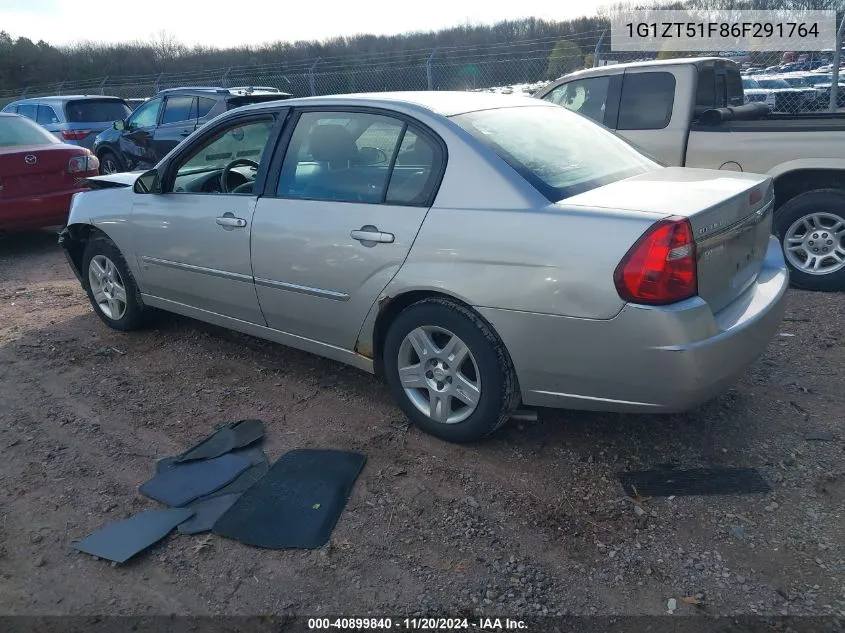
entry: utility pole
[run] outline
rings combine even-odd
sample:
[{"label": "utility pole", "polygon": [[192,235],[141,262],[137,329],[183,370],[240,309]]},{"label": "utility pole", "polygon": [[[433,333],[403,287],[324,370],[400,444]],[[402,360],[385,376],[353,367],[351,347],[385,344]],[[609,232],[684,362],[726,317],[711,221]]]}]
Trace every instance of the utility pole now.
[{"label": "utility pole", "polygon": [[845,25],[845,17],[844,15],[836,34],[833,58],[833,63],[831,89],[829,105],[829,111],[836,112],[838,108],[839,90],[840,61],[841,53],[843,28]]},{"label": "utility pole", "polygon": [[606,30],[607,29],[603,30],[597,43],[594,52],[594,62],[593,67],[599,67],[600,51],[603,41],[606,34]]}]

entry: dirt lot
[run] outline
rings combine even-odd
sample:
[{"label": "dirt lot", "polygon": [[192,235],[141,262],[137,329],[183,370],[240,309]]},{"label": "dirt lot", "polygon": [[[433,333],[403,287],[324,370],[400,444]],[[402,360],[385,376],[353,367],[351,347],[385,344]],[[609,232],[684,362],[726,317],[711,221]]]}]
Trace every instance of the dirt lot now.
[{"label": "dirt lot", "polygon": [[[125,335],[109,330],[95,317],[49,232],[9,238],[0,243],[0,598],[0,614],[385,614],[661,614],[675,597],[679,613],[845,615],[845,484],[844,296],[791,291],[787,319],[766,354],[733,389],[700,410],[684,416],[630,416],[541,411],[539,423],[513,422],[487,442],[471,446],[453,446],[400,426],[401,415],[378,380],[338,364],[181,318],[162,316],[151,330]],[[138,494],[137,486],[151,475],[155,458],[179,452],[221,423],[247,417],[263,418],[267,429],[266,450],[271,459],[295,447],[333,447],[365,452],[369,459],[329,545],[316,551],[263,551],[217,537],[172,536],[127,565],[115,567],[70,549],[69,543],[113,520],[156,505]],[[617,470],[677,465],[758,467],[775,488],[771,495],[643,499],[640,512],[614,479]],[[807,441],[809,431],[831,431],[833,441]]]}]

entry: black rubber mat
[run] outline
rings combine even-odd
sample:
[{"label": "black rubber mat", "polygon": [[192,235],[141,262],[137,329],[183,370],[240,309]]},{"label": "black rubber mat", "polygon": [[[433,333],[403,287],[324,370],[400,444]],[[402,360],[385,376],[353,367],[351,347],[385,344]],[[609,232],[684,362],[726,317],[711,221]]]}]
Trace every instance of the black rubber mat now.
[{"label": "black rubber mat", "polygon": [[195,514],[186,521],[178,525],[178,531],[182,534],[196,534],[210,531],[215,523],[238,499],[241,495],[237,493],[210,497],[212,498],[202,498],[190,504],[186,509],[194,510]]},{"label": "black rubber mat", "polygon": [[725,469],[701,469],[679,470],[670,469],[624,472],[617,475],[627,494],[633,497],[642,496],[654,496],[659,497],[674,496],[753,494],[770,492],[771,487],[756,469]]},{"label": "black rubber mat", "polygon": [[[247,459],[252,466],[268,463],[268,459],[261,446],[257,445],[231,451],[231,454]],[[177,461],[180,456],[172,456],[159,459],[155,466],[157,474],[181,464]]]},{"label": "black rubber mat", "polygon": [[168,535],[174,528],[194,515],[195,510],[185,508],[181,509],[166,509],[148,510],[129,518],[111,523],[71,546],[78,550],[107,560],[123,563]]},{"label": "black rubber mat", "polygon": [[366,462],[366,456],[345,451],[300,449],[285,453],[270,469],[266,476],[245,492],[235,504],[214,524],[213,531],[217,534],[234,539],[249,545],[272,549],[295,548],[318,548],[327,542],[345,506],[355,480]]},{"label": "black rubber mat", "polygon": [[139,491],[146,496],[169,506],[181,507],[198,498],[214,492],[232,481],[250,467],[250,462],[243,457],[232,454],[225,454],[216,458],[176,465],[161,472],[140,486]]},{"label": "black rubber mat", "polygon": [[176,463],[215,458],[238,448],[245,447],[263,438],[264,432],[263,423],[259,420],[248,419],[228,424],[218,429],[211,435],[201,441],[178,457]]}]

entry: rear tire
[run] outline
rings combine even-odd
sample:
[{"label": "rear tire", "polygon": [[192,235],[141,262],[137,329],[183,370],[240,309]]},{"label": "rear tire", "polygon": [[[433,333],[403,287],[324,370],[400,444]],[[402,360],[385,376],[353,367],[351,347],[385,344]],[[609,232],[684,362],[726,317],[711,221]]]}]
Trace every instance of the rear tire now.
[{"label": "rear tire", "polygon": [[517,378],[510,358],[503,344],[485,321],[469,308],[447,299],[433,298],[415,303],[403,310],[388,328],[383,349],[383,365],[388,386],[394,398],[411,421],[425,432],[451,442],[468,442],[482,439],[505,424],[520,401]]},{"label": "rear tire", "polygon": [[83,264],[81,272],[84,287],[95,313],[107,326],[120,331],[131,331],[144,326],[149,317],[149,310],[144,306],[140,295],[140,291],[124,258],[114,243],[106,237],[95,237],[88,242],[83,255]]},{"label": "rear tire", "polygon": [[802,193],[788,201],[776,211],[773,223],[773,231],[780,241],[790,273],[791,285],[797,288],[818,291],[836,291],[845,289],[845,191],[837,189],[819,189]]}]

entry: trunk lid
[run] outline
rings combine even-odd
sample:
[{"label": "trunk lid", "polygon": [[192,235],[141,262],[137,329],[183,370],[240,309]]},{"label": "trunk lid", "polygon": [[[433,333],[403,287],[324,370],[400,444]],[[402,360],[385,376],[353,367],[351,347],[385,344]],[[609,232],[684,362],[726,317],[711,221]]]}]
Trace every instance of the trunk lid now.
[{"label": "trunk lid", "polygon": [[81,173],[75,174],[68,173],[68,164],[71,158],[90,153],[85,149],[71,145],[59,144],[16,146],[0,148],[0,198],[9,199],[33,195],[40,195],[79,187]]},{"label": "trunk lid", "polygon": [[772,223],[773,187],[770,177],[742,173],[688,168],[669,167],[623,180],[561,201],[564,205],[614,209],[689,218],[696,241],[698,293],[716,313],[734,300],[756,281],[768,246]]}]

